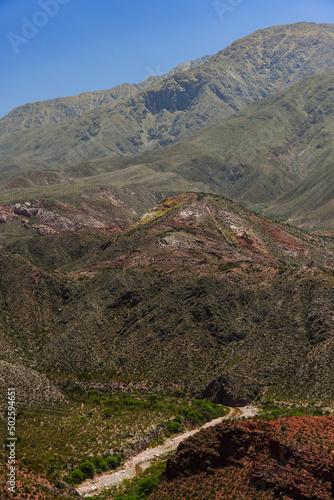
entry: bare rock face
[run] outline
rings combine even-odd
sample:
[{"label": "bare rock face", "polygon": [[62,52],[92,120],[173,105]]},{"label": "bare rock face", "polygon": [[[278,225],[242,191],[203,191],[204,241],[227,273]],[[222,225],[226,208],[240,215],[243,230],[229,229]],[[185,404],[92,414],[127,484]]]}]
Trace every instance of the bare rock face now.
[{"label": "bare rock face", "polygon": [[[233,391],[229,387],[229,381],[223,376],[219,376],[210,382],[203,392],[203,397],[212,399],[218,403],[223,403],[229,406],[242,406],[246,405],[251,402],[251,398],[246,398],[245,396],[239,395]],[[258,390],[258,387],[256,387],[256,383],[254,381],[254,390]]]},{"label": "bare rock face", "polygon": [[5,223],[9,220],[17,218],[16,217],[16,215],[15,215],[12,207],[8,205],[1,205],[0,208],[0,224]]},{"label": "bare rock face", "polygon": [[19,203],[14,206],[14,214],[21,216],[24,216],[29,218],[38,215],[40,209],[37,207],[30,207],[29,205],[25,204],[22,205]]}]

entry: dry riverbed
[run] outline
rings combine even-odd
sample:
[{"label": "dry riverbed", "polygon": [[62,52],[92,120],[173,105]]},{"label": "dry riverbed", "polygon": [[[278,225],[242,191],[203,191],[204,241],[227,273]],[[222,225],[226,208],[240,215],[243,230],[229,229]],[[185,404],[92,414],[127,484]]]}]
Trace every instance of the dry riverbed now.
[{"label": "dry riverbed", "polygon": [[164,444],[153,448],[149,448],[124,463],[123,468],[112,473],[104,474],[92,480],[87,480],[76,489],[83,497],[88,496],[93,496],[105,489],[119,484],[125,479],[131,479],[149,467],[154,459],[168,455],[170,452],[175,451],[180,443],[189,437],[203,429],[214,426],[229,418],[254,417],[257,413],[257,408],[249,406],[238,408],[231,408],[229,414],[223,417],[208,422],[201,427],[192,430],[172,438],[168,438]]}]

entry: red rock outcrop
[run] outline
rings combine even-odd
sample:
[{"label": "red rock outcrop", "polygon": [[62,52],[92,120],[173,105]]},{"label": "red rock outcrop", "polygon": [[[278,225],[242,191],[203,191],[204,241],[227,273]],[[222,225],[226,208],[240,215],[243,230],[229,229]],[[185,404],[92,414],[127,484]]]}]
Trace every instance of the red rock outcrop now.
[{"label": "red rock outcrop", "polygon": [[[162,483],[154,499],[186,499],[183,493],[203,488],[206,492],[203,497],[219,499],[228,498],[253,499],[257,489],[257,498],[277,498],[299,500],[326,500],[334,497],[334,470],[332,449],[334,444],[334,417],[309,417],[305,416],[280,419],[272,421],[241,421],[230,424],[223,423],[213,428],[207,429],[193,436],[179,445],[177,453],[168,460]],[[207,492],[212,490],[216,483],[225,486],[217,489],[214,496],[207,496]],[[239,494],[238,498],[233,496],[236,490]],[[230,493],[225,488],[229,483]],[[231,475],[235,479],[230,482]]]},{"label": "red rock outcrop", "polygon": [[13,208],[8,205],[1,205],[0,208],[0,223],[6,223],[8,220],[16,218],[16,216],[14,213]]}]

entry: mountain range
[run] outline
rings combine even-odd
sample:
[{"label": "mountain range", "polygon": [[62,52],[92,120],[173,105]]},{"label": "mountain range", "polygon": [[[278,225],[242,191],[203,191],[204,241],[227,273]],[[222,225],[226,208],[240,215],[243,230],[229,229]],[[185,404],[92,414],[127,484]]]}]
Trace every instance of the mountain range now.
[{"label": "mountain range", "polygon": [[[181,65],[167,75],[147,79],[142,85],[68,98],[18,108],[0,121],[2,162],[8,170],[0,179],[0,243],[2,250],[3,347],[6,361],[17,364],[20,359],[32,370],[82,373],[97,373],[101,365],[105,376],[131,379],[133,383],[158,385],[179,383],[226,402],[248,401],[269,386],[274,390],[298,394],[314,380],[311,359],[319,359],[318,344],[329,346],[332,331],[330,282],[333,265],[333,197],[332,164],[334,68],[332,60],[334,25],[300,24],[264,29],[236,42],[218,54]],[[131,137],[131,126],[143,132],[148,123],[165,127],[170,139],[150,141],[143,153],[141,140],[135,147]],[[69,158],[74,134],[88,134],[85,160],[75,163]],[[170,354],[181,346],[186,357],[170,372]],[[327,383],[311,387],[316,398],[331,393]],[[28,298],[23,312],[18,309],[18,286],[23,288]],[[110,131],[118,120],[117,130],[133,147],[120,146],[123,140]],[[186,304],[187,313],[179,325],[177,303]],[[278,377],[275,363],[283,358],[289,363]],[[320,231],[314,235],[294,229],[292,224]],[[266,362],[261,362],[262,342],[266,341]],[[275,218],[277,222],[251,213],[250,209]],[[28,281],[17,280],[23,269]],[[291,366],[300,366],[296,380]],[[106,149],[94,150],[93,141]],[[250,383],[243,376],[246,365]],[[93,122],[97,134],[89,134]],[[276,345],[283,349],[277,359]],[[11,168],[6,155],[18,168]],[[304,311],[296,320],[295,310]],[[94,350],[85,349],[93,340]],[[239,207],[225,198],[237,200]],[[293,342],[284,343],[292,334]]]},{"label": "mountain range", "polygon": [[[259,30],[215,54],[182,64],[167,74],[152,76],[140,84],[124,84],[112,89],[19,106],[0,121],[0,396],[5,402],[8,383],[14,384],[21,407],[52,411],[69,409],[68,425],[85,426],[93,417],[104,433],[112,428],[103,419],[121,415],[128,394],[149,395],[146,403],[129,399],[129,411],[139,407],[156,413],[168,409],[157,399],[182,394],[211,409],[208,401],[229,406],[279,401],[284,404],[331,408],[334,397],[333,336],[334,223],[333,168],[334,24],[299,23]],[[311,449],[300,449],[301,433],[306,427],[310,432],[304,440],[308,447],[316,420],[288,424],[242,423],[209,431],[205,447],[202,433],[170,459],[155,498],[179,498],[189,486],[186,476],[202,475],[207,496],[211,473],[218,485],[224,475],[230,497],[239,483],[246,498],[275,498],[253,495],[257,483],[263,481],[272,495],[284,493],[286,499],[328,498],[332,476],[318,472],[329,466],[328,450],[318,438],[315,457]],[[43,453],[43,468],[32,461],[35,484],[41,471],[50,479],[44,498],[53,498],[52,484],[74,499],[75,491],[58,481],[66,469],[66,459]],[[276,461],[282,450],[289,449],[289,475]],[[95,435],[89,437],[90,450],[104,449]],[[76,461],[83,459],[82,443],[75,442]],[[239,445],[237,457],[220,443]],[[35,432],[39,424],[34,413],[28,423]],[[309,494],[309,486],[316,483],[319,498]],[[111,407],[101,414],[101,395]],[[240,470],[247,470],[256,483],[250,484]],[[173,423],[178,428],[184,420],[179,414]],[[196,479],[196,496],[201,499],[201,486]],[[54,423],[54,437],[61,429]]]},{"label": "mountain range", "polygon": [[202,58],[178,67],[169,74],[150,78],[138,86],[119,87],[109,91],[38,103],[18,108],[0,120],[0,185],[6,193],[2,202],[19,202],[36,197],[60,201],[56,184],[60,184],[72,199],[73,191],[86,191],[102,185],[122,198],[119,187],[136,193],[133,209],[142,213],[149,208],[149,204],[139,202],[137,194],[145,185],[152,205],[166,196],[185,191],[215,192],[271,216],[308,228],[331,230],[333,226],[332,175],[332,157],[331,148],[333,129],[331,124],[333,77],[333,25],[320,25],[313,23],[299,23],[289,26],[280,26],[262,30],[234,43],[214,56]]},{"label": "mountain range", "polygon": [[176,73],[188,70],[198,66],[207,60],[210,56],[205,56],[196,60],[181,64],[172,69],[169,73],[160,75],[151,75],[144,81],[138,84],[129,84],[125,83],[108,90],[93,92],[86,92],[76,96],[70,97],[60,98],[23,105],[16,108],[9,113],[1,120],[0,129],[0,137],[26,129],[37,128],[51,123],[57,123],[79,117],[89,113],[96,108],[113,107],[131,96],[144,91],[151,87],[158,82],[172,76]]}]

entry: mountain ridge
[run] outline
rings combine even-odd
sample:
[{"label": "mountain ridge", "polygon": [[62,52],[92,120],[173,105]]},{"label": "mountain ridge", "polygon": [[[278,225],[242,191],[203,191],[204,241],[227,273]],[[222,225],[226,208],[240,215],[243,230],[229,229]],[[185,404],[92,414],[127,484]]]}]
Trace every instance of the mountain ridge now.
[{"label": "mountain ridge", "polygon": [[81,196],[90,196],[94,205],[95,192],[102,186],[127,203],[140,215],[150,207],[140,193],[144,193],[151,204],[167,196],[184,191],[196,191],[215,192],[275,218],[279,218],[313,230],[333,231],[333,166],[332,143],[334,139],[333,109],[334,72],[308,77],[285,90],[255,102],[228,118],[193,135],[188,139],[160,150],[146,152],[133,156],[97,159],[50,170],[28,171],[12,177],[0,184],[2,189],[0,201],[8,204],[43,198],[68,204],[71,213],[70,204]]},{"label": "mountain ridge", "polygon": [[208,125],[221,121],[252,102],[284,88],[307,76],[334,70],[334,64],[330,55],[334,47],[334,26],[308,23],[298,23],[293,25],[264,29],[237,41],[196,68],[178,73],[154,85],[148,90],[128,99],[112,109],[103,111],[95,111],[77,119],[32,130],[18,132],[12,136],[3,137],[0,141],[0,150],[6,164],[17,164],[24,168],[56,167],[67,162],[73,164],[84,159],[130,155],[143,151],[164,147],[188,137]]},{"label": "mountain ridge", "polygon": [[[114,106],[121,101],[126,99],[131,95],[141,92],[158,82],[171,76],[178,72],[193,68],[205,62],[210,56],[203,56],[203,57],[184,63],[179,64],[167,73],[159,75],[151,75],[142,82],[137,84],[133,84],[123,83],[109,90],[103,90],[92,92],[84,92],[75,96],[63,97],[21,105],[12,110],[0,119],[0,138],[6,135],[17,132],[24,128],[36,128],[49,123],[57,123],[87,114],[99,107],[110,107]],[[24,118],[26,113],[29,118]]]}]

